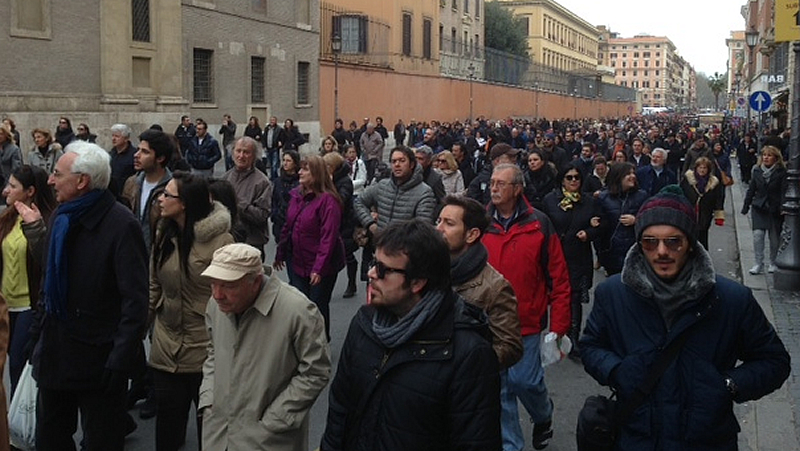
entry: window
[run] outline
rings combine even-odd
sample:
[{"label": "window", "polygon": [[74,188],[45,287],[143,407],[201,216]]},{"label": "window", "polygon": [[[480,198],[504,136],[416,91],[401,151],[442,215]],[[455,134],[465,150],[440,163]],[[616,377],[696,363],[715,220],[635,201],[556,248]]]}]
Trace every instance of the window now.
[{"label": "window", "polygon": [[643,57],[645,58],[649,58],[651,57],[651,53],[649,52],[643,52]]},{"label": "window", "polygon": [[427,59],[431,59],[432,55],[432,23],[430,19],[423,19],[423,58]]},{"label": "window", "polygon": [[310,87],[309,83],[310,77],[309,73],[310,71],[310,62],[298,62],[297,67],[297,105],[306,105],[310,104]]},{"label": "window", "polygon": [[194,102],[199,103],[212,103],[214,100],[214,92],[213,88],[214,82],[213,59],[213,51],[211,50],[194,48],[193,53],[193,94]]},{"label": "window", "polygon": [[464,54],[469,53],[469,46],[468,48],[469,42],[468,31],[464,31],[463,34],[462,46]]},{"label": "window", "polygon": [[151,59],[142,57],[132,57],[132,86],[135,88],[150,88],[151,86],[150,68],[151,64]]},{"label": "window", "polygon": [[411,43],[412,45],[411,26],[412,18],[410,14],[404,12],[402,22],[402,54],[406,56],[411,56]]},{"label": "window", "polygon": [[659,88],[660,86],[660,82],[656,81],[655,86],[655,88]]},{"label": "window", "polygon": [[622,53],[622,58],[627,58],[627,54],[626,53]]},{"label": "window", "polygon": [[50,9],[50,0],[12,0],[10,6],[11,26],[10,35],[17,37],[23,37],[45,39],[51,39]]},{"label": "window", "polygon": [[623,77],[626,76],[627,76],[627,75],[626,71],[622,71],[622,75]]},{"label": "window", "polygon": [[475,0],[475,17],[478,18],[480,17],[481,11],[480,4],[480,0]]},{"label": "window", "polygon": [[333,17],[333,33],[338,34],[341,38],[341,53],[346,54],[368,53],[368,45],[367,38],[368,20],[366,16],[358,15],[342,15]]},{"label": "window", "polygon": [[456,53],[457,39],[457,33],[455,28],[451,28],[451,53]]},{"label": "window", "polygon": [[254,56],[251,59],[251,103],[265,103],[265,64],[266,58]]},{"label": "window", "polygon": [[638,61],[633,61],[633,67],[638,67]]},{"label": "window", "polygon": [[310,24],[311,0],[295,0],[294,3],[297,9],[297,19],[298,23],[305,24]]},{"label": "window", "polygon": [[639,58],[639,52],[634,52],[633,55],[634,58]]},{"label": "window", "polygon": [[660,76],[660,71],[658,70],[656,70],[655,73],[656,76]]},{"label": "window", "polygon": [[452,8],[453,10],[457,10],[458,8],[458,0],[452,0]]},{"label": "window", "polygon": [[469,14],[469,6],[470,0],[464,0],[464,14]]},{"label": "window", "polygon": [[644,72],[644,76],[647,77],[649,72],[650,71],[645,70]]},{"label": "window", "polygon": [[479,53],[479,49],[480,45],[479,44],[480,40],[480,36],[479,34],[475,34],[474,39],[473,53],[474,57],[478,58],[480,57]]},{"label": "window", "polygon": [[440,23],[439,28],[439,51],[442,51],[444,48],[444,40],[443,42],[444,37],[443,24]]},{"label": "window", "polygon": [[617,58],[617,53],[611,53],[610,56],[610,58],[614,59]]},{"label": "window", "polygon": [[634,77],[638,76],[638,71],[633,70],[635,71],[633,71],[633,75]]},{"label": "window", "polygon": [[132,37],[133,41],[144,42],[151,42],[150,29],[149,0],[132,0]]},{"label": "window", "polygon": [[521,27],[525,34],[525,36],[530,36],[530,18],[529,16],[525,16],[520,18],[521,22]]}]

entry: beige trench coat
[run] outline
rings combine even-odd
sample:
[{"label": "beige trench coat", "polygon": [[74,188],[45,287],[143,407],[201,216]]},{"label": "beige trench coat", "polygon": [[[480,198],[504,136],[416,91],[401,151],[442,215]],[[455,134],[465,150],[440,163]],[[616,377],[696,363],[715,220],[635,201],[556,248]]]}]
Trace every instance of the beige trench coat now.
[{"label": "beige trench coat", "polygon": [[296,289],[279,280],[270,267],[265,269],[264,284],[254,304],[237,319],[236,315],[221,313],[213,298],[207,303],[206,322],[211,340],[203,370],[204,376],[200,391],[199,409],[203,414],[202,447],[204,451],[249,451],[258,450],[281,451],[308,451],[308,414],[315,400],[330,379],[331,366],[323,319],[316,306]]}]

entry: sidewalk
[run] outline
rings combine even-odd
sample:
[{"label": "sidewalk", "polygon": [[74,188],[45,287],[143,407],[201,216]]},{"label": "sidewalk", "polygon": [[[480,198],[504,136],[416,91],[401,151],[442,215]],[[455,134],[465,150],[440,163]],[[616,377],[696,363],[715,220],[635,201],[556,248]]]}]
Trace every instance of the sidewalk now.
[{"label": "sidewalk", "polygon": [[[740,214],[746,189],[739,180],[727,191],[733,210],[730,218],[734,223],[736,243],[730,243],[739,249],[739,261],[743,284],[752,289],[755,297],[783,341],[792,358],[792,371],[788,380],[779,390],[757,401],[736,405],[735,410],[742,429],[739,440],[739,450],[769,451],[800,450],[800,431],[795,416],[794,406],[800,405],[800,381],[797,376],[800,372],[800,294],[774,290],[772,274],[752,275],[747,271],[755,264],[751,224],[748,216]],[[738,163],[732,158],[732,167],[738,167]]]}]

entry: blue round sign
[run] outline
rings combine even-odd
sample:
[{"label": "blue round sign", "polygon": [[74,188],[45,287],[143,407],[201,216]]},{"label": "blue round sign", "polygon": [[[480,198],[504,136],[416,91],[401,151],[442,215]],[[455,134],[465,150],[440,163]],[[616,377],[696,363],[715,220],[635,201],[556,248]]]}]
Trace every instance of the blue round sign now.
[{"label": "blue round sign", "polygon": [[756,91],[751,94],[749,98],[749,104],[752,109],[759,112],[767,111],[770,107],[772,103],[772,99],[769,93],[765,91]]}]

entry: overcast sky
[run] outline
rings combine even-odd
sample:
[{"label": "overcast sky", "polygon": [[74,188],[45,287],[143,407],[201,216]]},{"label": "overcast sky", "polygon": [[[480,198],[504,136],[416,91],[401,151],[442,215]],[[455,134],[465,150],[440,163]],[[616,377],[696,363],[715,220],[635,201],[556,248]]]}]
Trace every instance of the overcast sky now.
[{"label": "overcast sky", "polygon": [[663,1],[615,0],[610,2],[586,0],[554,0],[563,6],[593,25],[607,25],[612,32],[618,32],[621,37],[626,38],[641,34],[668,37],[675,45],[680,55],[692,65],[697,72],[703,72],[710,75],[716,72],[725,73],[727,61],[727,50],[725,41],[733,30],[743,30],[745,21],[740,12],[746,0],[671,0]]}]

